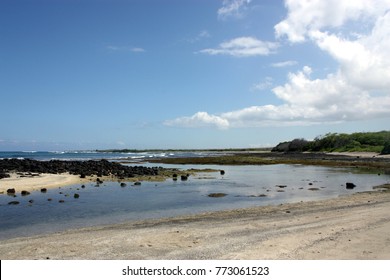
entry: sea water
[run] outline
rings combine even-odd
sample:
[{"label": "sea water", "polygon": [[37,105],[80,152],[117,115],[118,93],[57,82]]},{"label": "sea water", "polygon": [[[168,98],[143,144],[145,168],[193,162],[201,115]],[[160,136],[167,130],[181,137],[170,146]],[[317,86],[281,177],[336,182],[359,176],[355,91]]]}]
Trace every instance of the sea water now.
[{"label": "sea water", "polygon": [[[92,183],[85,184],[85,188],[81,188],[81,184],[58,188],[50,189],[45,193],[36,191],[27,196],[14,198],[5,194],[0,195],[0,239],[48,233],[74,228],[112,224],[130,221],[168,217],[214,211],[314,200],[336,197],[341,195],[370,190],[374,186],[390,182],[390,176],[385,174],[377,174],[367,173],[355,168],[335,168],[318,166],[277,164],[273,165],[251,166],[185,165],[169,165],[159,164],[158,166],[183,169],[198,168],[209,168],[217,170],[225,169],[225,174],[221,175],[219,171],[215,172],[202,172],[190,177],[187,181],[169,179],[163,182],[144,182],[139,186],[135,186],[130,182],[126,182],[126,186],[122,187],[119,182],[105,182],[99,185]],[[354,183],[357,187],[352,190],[346,190],[346,182]],[[224,197],[208,197],[213,193],[224,193]],[[12,200],[17,200],[21,203],[17,205],[8,205]],[[79,198],[74,198],[75,193],[79,194]],[[144,164],[149,167],[155,164]]]},{"label": "sea water", "polygon": [[24,159],[31,159],[44,161],[55,160],[95,160],[106,159],[112,161],[123,161],[123,160],[135,162],[143,161],[154,158],[165,158],[196,157],[202,157],[216,155],[223,155],[224,153],[219,152],[197,151],[157,151],[112,152],[104,152],[92,150],[88,150],[84,151],[0,151],[0,159],[8,158],[9,159],[13,158]]}]

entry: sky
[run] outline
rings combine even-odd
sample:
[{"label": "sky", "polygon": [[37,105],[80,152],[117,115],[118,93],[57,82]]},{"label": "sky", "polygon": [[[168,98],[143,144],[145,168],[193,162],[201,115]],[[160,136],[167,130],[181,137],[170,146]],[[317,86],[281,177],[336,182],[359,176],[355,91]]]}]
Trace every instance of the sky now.
[{"label": "sky", "polygon": [[296,138],[312,139],[330,132],[343,133],[390,130],[390,0],[106,0],[0,0],[0,150],[47,150],[51,151],[118,148],[143,149],[242,148],[267,147]]}]

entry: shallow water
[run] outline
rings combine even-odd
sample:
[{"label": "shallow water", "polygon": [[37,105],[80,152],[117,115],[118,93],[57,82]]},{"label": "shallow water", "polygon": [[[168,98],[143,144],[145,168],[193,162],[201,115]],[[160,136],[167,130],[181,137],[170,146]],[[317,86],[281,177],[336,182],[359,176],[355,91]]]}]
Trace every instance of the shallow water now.
[{"label": "shallow water", "polygon": [[[313,200],[335,197],[345,194],[370,190],[374,186],[390,182],[390,176],[374,174],[362,173],[357,169],[299,165],[234,166],[197,165],[159,165],[164,167],[190,169],[188,168],[203,168],[224,169],[226,173],[221,176],[219,172],[207,173],[200,173],[195,176],[190,176],[188,181],[174,181],[170,179],[164,182],[142,182],[142,186],[133,186],[128,182],[126,187],[121,187],[118,182],[105,182],[98,187],[94,183],[86,184],[84,189],[79,184],[50,190],[46,193],[34,192],[27,196],[14,198],[6,195],[0,195],[0,239],[53,232],[73,228],[117,223],[127,221],[166,217],[212,211]],[[355,190],[347,190],[345,186],[346,182],[353,182],[356,186]],[[209,193],[223,193],[228,195],[219,198],[209,197]],[[17,205],[7,205],[12,200],[17,200],[21,203]],[[80,194],[79,198],[74,198],[75,193]],[[58,201],[65,200],[64,204]]]}]

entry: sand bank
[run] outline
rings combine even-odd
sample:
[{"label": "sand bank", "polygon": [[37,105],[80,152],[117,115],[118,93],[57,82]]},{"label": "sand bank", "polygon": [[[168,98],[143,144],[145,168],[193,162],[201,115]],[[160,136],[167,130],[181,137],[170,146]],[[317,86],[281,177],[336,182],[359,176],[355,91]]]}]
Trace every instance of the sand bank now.
[{"label": "sand bank", "polygon": [[4,240],[0,242],[0,259],[176,259],[390,259],[390,192],[373,192],[371,193],[361,193],[328,200],[216,212],[183,217],[127,223],[109,226],[93,227],[34,237]]},{"label": "sand bank", "polygon": [[330,153],[326,153],[329,155],[337,155],[354,157],[369,158],[390,158],[390,155],[382,155],[378,153],[372,152],[332,152]]},{"label": "sand bank", "polygon": [[56,188],[56,187],[69,185],[88,182],[91,179],[81,179],[79,176],[66,173],[60,174],[49,174],[45,173],[30,175],[23,174],[11,173],[9,178],[4,178],[0,180],[0,193],[6,193],[7,189],[14,188],[18,192],[23,190],[30,191],[39,190],[42,188]]}]

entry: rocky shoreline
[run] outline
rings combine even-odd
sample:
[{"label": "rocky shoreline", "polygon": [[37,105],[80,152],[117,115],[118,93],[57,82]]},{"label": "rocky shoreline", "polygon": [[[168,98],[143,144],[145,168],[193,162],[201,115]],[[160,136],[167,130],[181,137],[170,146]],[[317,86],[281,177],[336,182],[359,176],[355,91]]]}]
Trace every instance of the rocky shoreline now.
[{"label": "rocky shoreline", "polygon": [[102,159],[103,160],[73,161],[63,161],[59,160],[43,161],[28,159],[4,159],[0,161],[0,179],[9,177],[11,172],[32,173],[37,173],[58,174],[67,173],[80,176],[80,178],[84,178],[88,176],[99,176],[97,177],[113,176],[119,179],[132,178],[139,176],[156,176],[165,169],[158,167],[128,166]]}]

